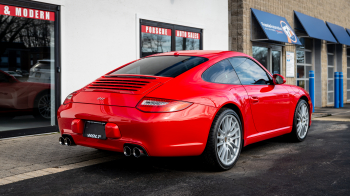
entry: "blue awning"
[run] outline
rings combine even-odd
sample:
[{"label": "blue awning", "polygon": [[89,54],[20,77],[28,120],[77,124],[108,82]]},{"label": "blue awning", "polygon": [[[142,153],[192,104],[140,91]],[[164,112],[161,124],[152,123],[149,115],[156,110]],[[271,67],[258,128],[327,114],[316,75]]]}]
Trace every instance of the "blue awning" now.
[{"label": "blue awning", "polygon": [[301,45],[301,44],[296,35],[285,18],[280,16],[279,16],[266,12],[251,8],[253,15],[259,24],[265,35],[268,40],[280,42],[296,44]]},{"label": "blue awning", "polygon": [[295,27],[296,29],[301,31],[305,31],[309,37],[324,40],[331,42],[337,43],[336,39],[334,37],[324,22],[325,21],[310,16],[294,11],[296,18],[296,23]]},{"label": "blue awning", "polygon": [[327,25],[333,34],[337,41],[341,44],[347,45],[350,46],[350,37],[349,35],[343,27],[327,22],[326,23]]}]

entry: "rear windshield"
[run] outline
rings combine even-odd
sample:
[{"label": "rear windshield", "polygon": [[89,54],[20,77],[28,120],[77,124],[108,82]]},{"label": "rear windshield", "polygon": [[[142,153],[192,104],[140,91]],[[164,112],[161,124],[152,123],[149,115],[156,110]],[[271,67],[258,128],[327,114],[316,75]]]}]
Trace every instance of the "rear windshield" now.
[{"label": "rear windshield", "polygon": [[141,59],[116,71],[110,74],[130,74],[145,75],[158,76],[171,77],[175,77],[189,70],[194,67],[207,61],[209,59],[203,57],[183,56],[159,56],[155,57],[150,57]]}]

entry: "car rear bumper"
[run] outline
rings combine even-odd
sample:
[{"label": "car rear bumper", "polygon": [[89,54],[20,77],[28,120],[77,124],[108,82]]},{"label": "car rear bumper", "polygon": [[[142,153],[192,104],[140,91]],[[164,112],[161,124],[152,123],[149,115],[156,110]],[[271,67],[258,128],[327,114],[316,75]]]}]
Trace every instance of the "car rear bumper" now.
[{"label": "car rear bumper", "polygon": [[[73,139],[75,144],[90,147],[120,152],[123,152],[123,148],[125,144],[133,144],[138,145],[144,148],[149,156],[191,156],[200,155],[204,150],[211,124],[215,115],[216,108],[203,105],[195,104],[184,110],[176,112],[166,113],[148,113],[142,112],[135,108],[103,105],[99,105],[78,103],[71,103],[66,105],[62,105],[58,111],[58,123],[61,135],[70,135]],[[83,122],[87,120],[100,122],[113,123],[117,125],[121,134],[121,138],[108,138],[104,140],[84,137],[81,133],[73,132],[71,124],[74,119],[81,119]]]}]

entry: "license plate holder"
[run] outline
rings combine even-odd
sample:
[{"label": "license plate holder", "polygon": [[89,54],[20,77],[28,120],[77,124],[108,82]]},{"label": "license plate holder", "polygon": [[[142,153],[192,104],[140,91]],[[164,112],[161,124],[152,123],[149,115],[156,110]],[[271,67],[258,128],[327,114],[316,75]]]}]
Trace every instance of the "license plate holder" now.
[{"label": "license plate holder", "polygon": [[105,126],[106,123],[102,122],[90,121],[86,121],[85,123],[83,136],[86,137],[92,138],[105,140],[106,139]]}]

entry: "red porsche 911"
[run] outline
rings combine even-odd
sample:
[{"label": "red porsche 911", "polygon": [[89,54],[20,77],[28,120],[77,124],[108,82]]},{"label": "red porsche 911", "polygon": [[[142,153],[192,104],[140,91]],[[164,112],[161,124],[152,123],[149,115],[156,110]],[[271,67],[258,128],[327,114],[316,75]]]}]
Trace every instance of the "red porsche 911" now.
[{"label": "red porsche 911", "polygon": [[293,140],[301,142],[306,138],[311,121],[312,104],[309,95],[304,89],[291,85],[286,85],[283,76],[276,74],[272,75],[253,58],[243,53],[227,51],[204,51],[183,51],[163,53],[150,56],[131,62],[112,71],[94,81],[83,88],[69,95],[58,110],[58,122],[61,135],[59,142],[63,145],[80,145],[100,149],[122,152],[127,156],[155,156],[159,157],[180,156],[193,156],[202,155],[215,169],[226,170],[232,168],[238,159],[242,147],[259,141],[286,134]]}]

